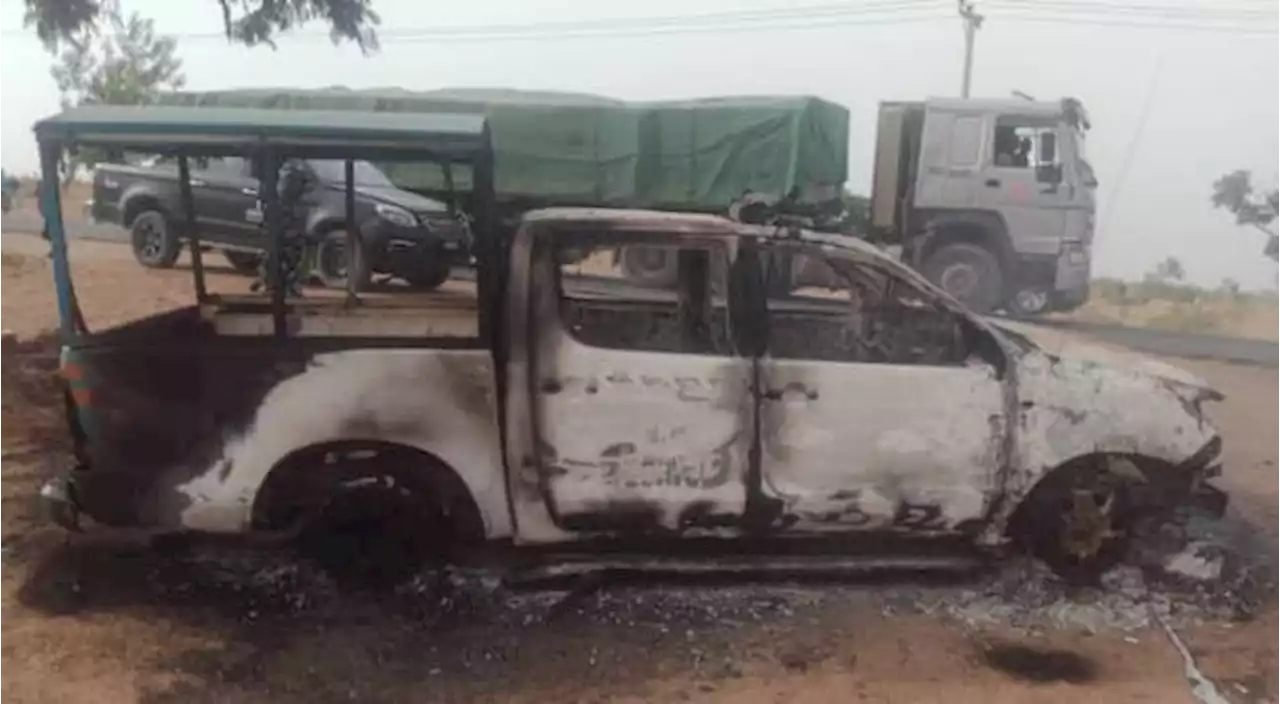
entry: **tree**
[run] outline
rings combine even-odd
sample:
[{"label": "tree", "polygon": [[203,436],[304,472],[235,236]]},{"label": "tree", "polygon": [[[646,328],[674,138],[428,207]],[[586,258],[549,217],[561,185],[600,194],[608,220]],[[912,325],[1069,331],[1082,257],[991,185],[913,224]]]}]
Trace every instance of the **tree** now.
[{"label": "tree", "polygon": [[1182,281],[1185,277],[1185,271],[1180,259],[1170,256],[1157,264],[1153,272],[1147,276],[1156,281],[1169,283]]},{"label": "tree", "polygon": [[1255,193],[1250,170],[1236,170],[1214,181],[1211,201],[1215,208],[1225,208],[1235,215],[1237,225],[1253,227],[1268,235],[1268,242],[1264,251],[1265,255],[1276,260],[1279,253],[1277,246],[1277,233],[1273,224],[1280,209],[1280,189],[1273,188],[1269,192]]},{"label": "tree", "polygon": [[[223,19],[223,30],[228,40],[251,46],[262,44],[275,48],[274,37],[314,20],[323,20],[329,24],[334,42],[345,40],[353,41],[365,52],[377,50],[377,38],[374,29],[381,20],[371,8],[372,0],[214,0],[220,7]],[[34,28],[39,38],[51,52],[58,52],[65,43],[74,46],[87,43],[97,32],[100,24],[106,17],[108,3],[101,0],[24,0],[26,6],[25,25]]]},{"label": "tree", "polygon": [[[70,45],[63,51],[51,71],[60,93],[63,108],[88,104],[109,104],[136,105],[151,102],[159,92],[180,88],[184,83],[181,60],[176,55],[177,44],[173,38],[156,35],[153,22],[135,13],[123,18],[116,0],[107,0],[99,6],[101,29],[93,41]],[[81,150],[67,163],[66,178],[71,179],[79,166],[91,167],[104,159],[104,155],[94,150]]]}]

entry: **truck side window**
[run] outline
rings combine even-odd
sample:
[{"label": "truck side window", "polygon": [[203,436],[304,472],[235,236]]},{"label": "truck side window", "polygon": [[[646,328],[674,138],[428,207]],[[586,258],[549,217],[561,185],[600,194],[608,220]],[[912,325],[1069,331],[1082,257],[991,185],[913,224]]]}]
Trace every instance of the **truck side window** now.
[{"label": "truck side window", "polygon": [[1024,116],[1000,116],[996,122],[993,139],[993,164],[998,167],[1027,169],[1050,166],[1058,163],[1056,154],[1041,154],[1042,136],[1046,133],[1054,134],[1056,127],[1054,120]]},{"label": "truck side window", "polygon": [[[601,348],[653,352],[727,355],[732,353],[723,283],[728,261],[724,249],[700,246],[644,245],[644,251],[627,252],[625,247],[588,238],[564,238],[554,252],[557,265],[560,316],[564,330],[582,343]],[[643,274],[637,273],[636,264],[643,265]]]},{"label": "truck side window", "polygon": [[907,281],[855,262],[828,258],[819,251],[797,251],[789,254],[790,286],[776,284],[778,268],[774,267],[768,300],[770,331],[768,353],[775,358],[839,362],[938,365],[962,364],[968,355],[961,318],[935,303],[933,296]]}]

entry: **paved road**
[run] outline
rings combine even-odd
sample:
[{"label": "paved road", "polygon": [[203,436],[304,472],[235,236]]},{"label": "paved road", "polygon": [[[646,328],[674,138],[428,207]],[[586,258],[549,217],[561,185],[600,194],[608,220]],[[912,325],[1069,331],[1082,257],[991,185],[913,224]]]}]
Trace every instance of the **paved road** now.
[{"label": "paved road", "polygon": [[[1061,320],[1041,320],[1034,323],[1068,330],[1145,353],[1187,358],[1201,358],[1272,367],[1277,367],[1280,356],[1280,346],[1273,342],[1137,328],[1129,328],[1124,326]],[[86,224],[73,227],[70,233],[73,238],[119,242],[127,242],[127,232],[115,226]],[[33,213],[19,211],[3,217],[0,221],[0,231],[38,233],[41,228],[41,219]]]}]

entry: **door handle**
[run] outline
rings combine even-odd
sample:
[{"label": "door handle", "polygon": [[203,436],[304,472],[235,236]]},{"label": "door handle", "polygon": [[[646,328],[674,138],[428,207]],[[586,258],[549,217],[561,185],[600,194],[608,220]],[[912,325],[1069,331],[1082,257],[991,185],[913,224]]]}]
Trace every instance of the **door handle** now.
[{"label": "door handle", "polygon": [[763,397],[768,400],[779,401],[783,399],[784,395],[788,392],[794,392],[803,393],[808,400],[818,400],[819,394],[816,389],[811,389],[800,383],[793,382],[780,389],[768,389],[763,393]]},{"label": "door handle", "polygon": [[1001,186],[1001,180],[993,178],[988,178],[984,183],[985,187],[995,188]]}]

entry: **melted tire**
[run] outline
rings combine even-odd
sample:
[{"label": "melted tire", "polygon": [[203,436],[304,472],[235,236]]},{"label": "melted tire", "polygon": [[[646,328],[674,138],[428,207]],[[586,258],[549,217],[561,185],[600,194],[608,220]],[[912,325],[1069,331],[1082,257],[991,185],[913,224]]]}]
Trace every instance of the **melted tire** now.
[{"label": "melted tire", "polygon": [[430,564],[443,562],[449,535],[447,522],[439,510],[429,501],[400,486],[371,484],[344,490],[335,496],[306,526],[298,537],[297,547],[303,557],[317,564],[340,585],[348,588],[389,589],[410,580]]}]

